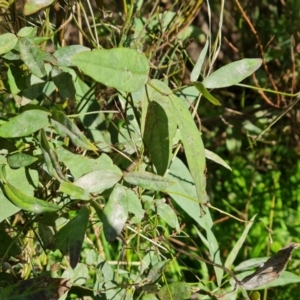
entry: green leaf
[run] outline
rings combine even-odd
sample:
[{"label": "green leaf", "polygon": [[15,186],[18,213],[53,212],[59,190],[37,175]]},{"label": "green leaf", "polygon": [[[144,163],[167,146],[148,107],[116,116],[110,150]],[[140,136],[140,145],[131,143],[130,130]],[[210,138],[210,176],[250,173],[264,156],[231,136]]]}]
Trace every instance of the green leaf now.
[{"label": "green leaf", "polygon": [[74,184],[79,187],[90,193],[102,193],[103,191],[112,187],[122,178],[122,175],[114,171],[108,170],[96,170],[91,172],[84,175],[75,181]]},{"label": "green leaf", "polygon": [[81,155],[75,154],[61,147],[57,149],[57,153],[60,161],[63,161],[64,163],[70,170],[73,176],[77,179],[83,175],[91,172],[97,170],[109,170],[119,174],[122,176],[123,174],[121,170],[115,165],[113,163],[112,159],[106,154],[102,153],[100,157],[96,158],[85,157]]},{"label": "green leaf", "polygon": [[[0,256],[3,257],[7,256],[6,257],[10,256],[13,257],[19,255],[21,255],[22,251],[19,247],[19,246],[15,241],[15,239],[10,236],[5,230],[4,227],[1,226],[0,235],[1,244],[0,251]],[[4,270],[4,263],[2,266],[2,272],[6,272]],[[2,201],[1,203],[1,213],[2,211]],[[1,291],[0,294],[1,296]]]},{"label": "green leaf", "polygon": [[57,110],[53,110],[51,116],[51,123],[58,134],[59,134],[63,137],[69,137],[73,143],[77,146],[83,148],[81,149],[96,151],[97,147],[92,144],[78,128],[66,115],[61,112]]},{"label": "green leaf", "polygon": [[67,254],[69,249],[69,238],[72,231],[74,220],[74,218],[71,220],[58,231],[54,236],[51,242],[48,246],[49,249],[53,251],[54,251],[57,249],[59,249],[63,254]]},{"label": "green leaf", "polygon": [[103,210],[102,215],[103,228],[105,237],[108,242],[114,241],[120,234],[124,227],[128,217],[128,203],[126,191],[122,185],[116,184],[110,196],[108,201]]},{"label": "green leaf", "polygon": [[147,86],[147,93],[149,104],[144,105],[142,114],[145,114],[145,121],[142,121],[143,133],[143,139],[151,158],[151,160],[155,166],[158,174],[163,176],[168,167],[171,158],[172,150],[172,140],[176,133],[177,124],[177,120],[172,110],[173,108],[171,100],[167,95],[161,94],[158,90],[162,89],[166,86],[161,81],[157,80],[151,80]]},{"label": "green leaf", "polygon": [[18,207],[27,211],[32,212],[37,214],[49,212],[53,212],[59,210],[60,208],[58,205],[44,201],[28,195],[22,192],[7,182],[7,183],[4,184],[4,189],[7,196],[12,203]]},{"label": "green leaf", "polygon": [[147,189],[157,191],[161,191],[165,190],[169,187],[176,183],[176,182],[167,178],[148,172],[142,172],[134,171],[128,173],[124,175],[124,180],[130,184],[141,187],[145,189]]},{"label": "green leaf", "polygon": [[66,99],[75,100],[75,93],[76,93],[72,77],[70,73],[63,72],[59,72],[55,69],[53,69],[51,73],[52,79],[57,88],[58,88],[60,95],[63,99]]},{"label": "green leaf", "polygon": [[41,128],[40,137],[40,144],[41,148],[44,158],[49,174],[60,181],[65,179],[65,177],[62,171],[57,155],[55,151],[50,145],[44,130],[42,129]]},{"label": "green leaf", "polygon": [[42,128],[47,126],[49,113],[43,110],[37,109],[31,109],[25,111],[9,120],[8,122],[0,126],[0,137],[11,138],[27,136],[33,133]]},{"label": "green leaf", "polygon": [[258,267],[263,264],[267,261],[269,257],[259,257],[257,258],[252,258],[242,262],[237,266],[234,268],[236,272],[241,271],[243,271],[251,269]]},{"label": "green leaf", "polygon": [[128,292],[129,291],[121,288],[120,287],[120,286],[116,284],[114,279],[115,277],[114,271],[110,265],[99,255],[98,258],[97,263],[99,272],[97,273],[99,274],[96,282],[94,286],[94,290],[96,291],[105,290],[105,296],[107,300],[109,299],[114,300],[132,300],[132,297],[128,298],[127,299]]},{"label": "green leaf", "polygon": [[167,177],[173,180],[176,180],[176,184],[173,185],[168,188],[167,191],[174,201],[193,219],[203,228],[206,228],[206,223],[211,227],[213,223],[209,210],[205,207],[201,208],[204,210],[204,214],[201,217],[200,205],[197,196],[196,188],[190,173],[186,166],[179,158],[175,157],[171,164]]},{"label": "green leaf", "polygon": [[146,56],[133,49],[125,48],[115,48],[109,50],[101,49],[93,50],[92,52],[86,51],[77,54],[71,58],[72,64],[78,67],[83,72],[97,81],[109,87],[113,87],[126,92],[132,92],[141,89],[145,84],[148,78],[149,68],[149,64]]},{"label": "green leaf", "polygon": [[46,82],[35,76],[35,75],[32,74],[27,77],[27,87],[21,91],[22,99],[21,105],[24,105],[31,102],[31,101],[36,99],[41,95],[42,95],[44,87],[46,86]]},{"label": "green leaf", "polygon": [[41,51],[34,43],[31,39],[27,38],[20,38],[19,41],[21,59],[32,73],[33,74],[39,78],[41,78],[45,76],[46,75],[46,71]]},{"label": "green leaf", "polygon": [[43,247],[46,249],[50,243],[53,238],[54,234],[54,231],[52,227],[41,222],[38,222],[38,232],[39,236],[41,239],[43,243]]},{"label": "green leaf", "polygon": [[69,247],[70,265],[74,270],[77,265],[80,257],[81,248],[83,243],[89,217],[89,209],[85,206],[83,206],[79,211],[77,215],[73,220],[72,224],[73,224],[69,237],[69,244],[68,242]]},{"label": "green leaf", "polygon": [[[212,259],[214,263],[216,263],[220,265],[222,265],[222,263],[220,255],[220,251],[218,241],[213,232],[209,226],[208,226],[204,229],[206,230],[207,240],[209,245],[208,246],[209,252]],[[214,266],[215,274],[216,274],[217,282],[218,286],[221,286],[222,278],[223,278],[224,270]]]},{"label": "green leaf", "polygon": [[0,55],[4,54],[8,52],[14,48],[18,41],[18,39],[15,34],[10,33],[7,33],[0,35]]},{"label": "green leaf", "polygon": [[205,154],[206,158],[211,160],[215,162],[232,171],[232,170],[228,164],[219,156],[213,152],[207,149],[205,149]]},{"label": "green leaf", "polygon": [[78,263],[75,269],[73,269],[70,267],[65,270],[62,275],[62,278],[66,278],[71,280],[70,281],[78,286],[84,285],[89,277],[89,272],[88,268],[85,264],[81,263]]},{"label": "green leaf", "polygon": [[21,152],[19,153],[18,153],[8,156],[7,161],[10,167],[13,168],[19,168],[31,165],[32,164],[38,160],[39,159],[35,157]]},{"label": "green leaf", "polygon": [[153,294],[147,293],[148,294],[144,294],[142,298],[142,300],[160,300],[155,296],[157,295]]},{"label": "green leaf", "polygon": [[73,199],[78,200],[90,200],[91,198],[91,196],[87,191],[80,187],[70,182],[62,181],[64,182],[61,182],[59,190],[61,190],[59,191],[68,195]]},{"label": "green leaf", "polygon": [[201,82],[193,82],[193,84],[207,100],[209,100],[212,104],[217,105],[221,105],[221,103],[214,97],[210,94],[210,93]]},{"label": "green leaf", "polygon": [[1,299],[10,300],[29,300],[52,299],[57,299],[64,295],[70,288],[70,284],[68,280],[60,278],[53,278],[46,276],[42,276],[24,280],[22,280],[17,283],[4,288],[1,291]]},{"label": "green leaf", "polygon": [[43,8],[44,8],[50,5],[55,1],[53,0],[26,0],[24,7],[24,14],[25,16],[30,15],[34,13],[35,13]]},{"label": "green leaf", "polygon": [[242,247],[248,235],[248,233],[254,223],[254,220],[256,216],[255,214],[248,223],[245,229],[244,230],[242,235],[234,245],[233,249],[231,251],[227,257],[227,258],[224,265],[226,268],[230,269],[234,261],[237,256],[239,251]]},{"label": "green leaf", "polygon": [[67,67],[72,65],[71,60],[72,57],[76,54],[81,52],[90,50],[90,49],[81,45],[72,45],[68,46],[62,47],[56,50],[53,54],[56,58],[57,59],[57,63],[59,66],[63,66]]},{"label": "green leaf", "polygon": [[23,27],[18,31],[17,36],[21,38],[28,37],[35,37],[37,33],[37,27],[26,26],[24,27]]},{"label": "green leaf", "polygon": [[20,207],[19,207],[15,205],[10,201],[7,198],[1,190],[0,193],[1,212],[0,219],[0,223],[4,221],[5,219],[10,217],[17,213],[21,210]]},{"label": "green leaf", "polygon": [[[195,184],[197,193],[198,200],[202,203],[207,202],[206,186],[205,167],[206,169],[205,155],[205,151],[201,136],[201,134],[198,129],[189,111],[185,106],[183,102],[176,96],[173,94],[169,97],[171,97],[173,101],[173,106],[178,122],[178,126],[180,130],[186,156],[191,175]],[[168,92],[168,89],[164,92]]]},{"label": "green leaf", "polygon": [[[5,182],[10,182],[14,186],[18,186],[18,188],[25,193],[33,195],[35,187],[30,184],[29,181],[34,184],[38,184],[38,177],[36,171],[31,171],[27,172],[24,168],[20,168],[16,170],[9,169],[6,165],[5,170],[0,168],[2,177],[1,180]],[[13,215],[21,210],[18,206],[14,205],[11,201],[10,202],[0,189],[0,200],[1,206],[0,223],[5,219]],[[3,173],[7,173],[5,177]]]},{"label": "green leaf", "polygon": [[[128,291],[124,289],[121,288],[120,285],[112,281],[108,281],[103,285],[102,289],[105,289],[105,295],[106,299],[117,300],[131,300],[132,298],[127,299],[128,295]],[[126,299],[125,297],[126,295]]]},{"label": "green leaf", "polygon": [[179,300],[190,299],[192,294],[192,289],[190,284],[183,282],[175,282],[177,283],[173,283],[166,285],[165,285],[159,290],[158,295],[160,299],[161,300],[171,300],[169,299],[175,300]]},{"label": "green leaf", "polygon": [[191,82],[193,82],[197,81],[200,75],[203,63],[205,59],[207,52],[209,44],[209,40],[207,37],[206,42],[202,50],[201,51],[197,61],[191,73],[190,78]]},{"label": "green leaf", "polygon": [[161,276],[166,265],[169,261],[170,260],[163,260],[158,262],[154,265],[153,266],[150,270],[146,279],[148,283],[155,283]]},{"label": "green leaf", "polygon": [[171,155],[171,140],[169,136],[168,123],[168,119],[166,114],[164,110],[157,101],[151,101],[148,106],[147,114],[146,118],[145,129],[143,139],[149,153],[151,157],[151,160],[155,166],[158,174],[163,176],[168,167]]},{"label": "green leaf", "polygon": [[129,189],[126,189],[126,194],[128,205],[128,212],[132,213],[134,214],[137,221],[141,221],[143,218],[145,213],[142,207],[141,201],[133,191]]},{"label": "green leaf", "polygon": [[[158,201],[156,202],[157,206],[157,213],[171,228],[175,228],[178,233],[180,231],[178,219],[176,214],[172,208],[167,204],[161,201]],[[164,198],[163,200],[165,200]]]},{"label": "green leaf", "polygon": [[222,67],[214,72],[209,76],[203,80],[203,84],[207,89],[218,88],[222,88],[234,85],[240,82],[244,79],[249,76],[253,73],[260,67],[262,63],[262,59],[244,59],[228,64]]},{"label": "green leaf", "polygon": [[9,66],[7,73],[8,82],[10,90],[10,91],[14,97],[18,102],[19,104],[21,97],[19,94],[21,91],[21,90],[26,89],[27,85],[26,84],[26,79],[25,75],[20,72],[20,69],[15,66],[11,65],[12,66]]}]

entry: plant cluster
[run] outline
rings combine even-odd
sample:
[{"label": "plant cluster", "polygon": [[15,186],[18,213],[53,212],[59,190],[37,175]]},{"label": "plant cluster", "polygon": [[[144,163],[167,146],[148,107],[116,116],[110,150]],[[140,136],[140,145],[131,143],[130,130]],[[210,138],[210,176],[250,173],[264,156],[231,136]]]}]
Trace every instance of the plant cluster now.
[{"label": "plant cluster", "polygon": [[[263,58],[243,58],[215,69],[222,46],[222,33],[225,1],[221,1],[218,29],[215,33],[211,21],[211,8],[207,2],[208,28],[201,52],[194,64],[187,51],[192,36],[199,37],[199,29],[191,23],[199,13],[202,0],[161,4],[151,1],[123,1],[122,16],[117,5],[99,1],[40,1],[30,0],[21,8],[17,2],[1,2],[3,13],[1,17],[4,30],[0,36],[1,87],[0,140],[0,260],[0,299],[108,299],[179,300],[194,297],[198,299],[260,299],[260,293],[246,291],[299,282],[300,276],[284,270],[297,243],[278,245],[279,252],[271,258],[255,256],[238,263],[251,228],[256,227],[253,238],[262,234],[271,238],[272,222],[257,216],[260,207],[251,206],[249,200],[243,213],[244,202],[235,199],[244,193],[246,199],[251,198],[246,181],[248,175],[244,157],[227,159],[242,147],[231,126],[226,129],[228,158],[207,149],[211,143],[210,134],[219,134],[206,126],[205,118],[213,117],[201,110],[219,111],[223,91],[233,88],[258,90],[263,98],[268,92],[289,97],[293,100],[261,130],[251,121],[242,124],[251,133],[247,137],[250,147],[254,148],[272,127],[296,107],[300,98],[295,94],[239,84],[267,63]],[[238,230],[225,256],[223,244],[231,235],[228,229]],[[229,201],[218,205],[214,198],[225,189]],[[228,228],[219,226],[217,218],[221,213],[231,221]],[[224,172],[232,171],[235,183],[230,183],[228,179],[219,184]],[[273,182],[280,190],[280,171],[271,173]],[[269,120],[262,107],[251,112]],[[260,190],[264,192],[263,179],[255,172]],[[300,175],[300,163],[293,178],[296,184]],[[211,177],[216,167],[215,184]],[[67,35],[76,31],[76,38]],[[261,211],[269,210],[270,202]],[[256,272],[250,270],[261,265]]]}]

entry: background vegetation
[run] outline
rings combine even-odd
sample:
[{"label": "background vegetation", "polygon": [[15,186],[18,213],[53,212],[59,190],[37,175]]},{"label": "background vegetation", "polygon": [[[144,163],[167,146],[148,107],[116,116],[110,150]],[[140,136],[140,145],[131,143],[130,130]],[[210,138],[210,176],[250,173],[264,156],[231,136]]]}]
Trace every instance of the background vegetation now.
[{"label": "background vegetation", "polygon": [[[300,59],[300,1],[221,1],[212,3],[199,1],[44,1],[39,8],[33,0],[23,4],[17,1],[1,1],[1,21],[0,52],[1,56],[0,147],[1,172],[0,217],[1,299],[64,299],[191,299],[244,299],[247,294],[232,292],[234,285],[230,270],[237,274],[245,270],[241,264],[247,262],[253,267],[291,242],[299,242],[300,172],[300,120],[298,99]],[[299,251],[295,251],[282,280],[252,295],[252,299],[299,299]],[[220,68],[243,58],[263,58],[261,67],[241,84],[234,82],[221,87],[209,84],[209,75]],[[93,55],[87,49],[116,49],[120,52]],[[127,82],[126,71],[128,60],[134,77]],[[234,78],[232,69],[227,69],[228,76],[218,77],[218,81]],[[169,185],[171,179],[179,182],[180,188]],[[196,142],[189,151],[188,138]],[[117,73],[108,73],[116,62]],[[259,65],[255,64],[248,73],[252,74]],[[176,109],[169,105],[180,99]],[[205,85],[193,85],[190,81],[198,81]],[[206,150],[206,166],[201,138]],[[214,266],[209,262],[214,262],[224,267]],[[137,51],[126,52],[126,47]],[[193,171],[199,165],[198,174]]]}]

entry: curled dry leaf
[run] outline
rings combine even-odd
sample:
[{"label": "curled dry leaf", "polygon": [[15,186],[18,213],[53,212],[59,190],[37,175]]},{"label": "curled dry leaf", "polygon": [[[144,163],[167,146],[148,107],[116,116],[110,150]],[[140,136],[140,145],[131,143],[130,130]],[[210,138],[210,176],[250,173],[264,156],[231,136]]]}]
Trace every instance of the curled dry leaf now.
[{"label": "curled dry leaf", "polygon": [[272,281],[278,278],[283,272],[291,256],[291,254],[296,248],[300,247],[300,244],[296,243],[291,243],[279,251],[273,256],[269,259],[252,274],[246,277],[241,281],[241,285],[247,290],[252,290],[263,285],[267,284]]}]

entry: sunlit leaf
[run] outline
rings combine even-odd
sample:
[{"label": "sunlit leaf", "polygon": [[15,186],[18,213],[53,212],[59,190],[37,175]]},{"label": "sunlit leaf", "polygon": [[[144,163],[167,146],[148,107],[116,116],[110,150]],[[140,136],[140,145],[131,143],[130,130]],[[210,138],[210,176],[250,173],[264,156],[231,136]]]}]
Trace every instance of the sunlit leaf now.
[{"label": "sunlit leaf", "polygon": [[234,85],[240,82],[244,79],[252,74],[260,67],[262,63],[262,59],[241,59],[243,60],[236,61],[228,64],[222,67],[214,72],[209,76],[203,80],[203,84],[207,89],[216,88],[222,88]]},{"label": "sunlit leaf", "polygon": [[82,188],[78,186],[77,186],[71,182],[62,181],[60,185],[60,191],[68,195],[73,199],[78,200],[89,200],[91,199],[91,195],[85,190]]},{"label": "sunlit leaf", "polygon": [[73,143],[77,146],[82,148],[86,150],[91,150],[96,151],[97,147],[92,144],[78,128],[65,114],[60,111],[56,110],[53,110],[51,116],[51,123],[57,132],[59,134],[64,137],[69,137]]},{"label": "sunlit leaf", "polygon": [[121,179],[122,175],[114,171],[108,170],[95,170],[95,171],[88,173],[77,179],[74,183],[76,186],[80,187],[90,193],[100,193],[107,189],[111,188],[112,187]]},{"label": "sunlit leaf", "polygon": [[41,128],[40,137],[40,144],[41,148],[44,158],[49,174],[49,175],[54,177],[60,181],[65,179],[65,177],[60,166],[57,155],[54,149],[51,147],[44,130],[42,129]]},{"label": "sunlit leaf", "polygon": [[62,47],[56,50],[53,54],[56,58],[57,60],[57,64],[61,66],[65,66],[67,67],[72,65],[71,60],[72,57],[78,53],[90,50],[90,49],[81,45],[72,45],[68,46]]},{"label": "sunlit leaf", "polygon": [[105,237],[107,241],[111,242],[115,240],[120,234],[127,220],[128,216],[128,203],[126,191],[122,185],[116,184],[103,210],[102,216],[103,228]]},{"label": "sunlit leaf", "polygon": [[43,110],[37,109],[31,109],[27,110],[12,118],[6,123],[0,126],[0,136],[3,137],[10,138],[21,137],[29,135],[46,126],[47,126],[49,113]]},{"label": "sunlit leaf", "polygon": [[126,194],[128,205],[128,212],[132,213],[134,214],[136,219],[140,221],[141,221],[144,216],[144,212],[145,213],[142,207],[141,201],[133,191],[129,189],[126,189]]},{"label": "sunlit leaf", "polygon": [[242,235],[241,236],[235,244],[233,248],[227,257],[227,258],[224,265],[225,267],[230,269],[233,263],[244,243],[248,235],[248,233],[254,223],[254,222],[256,215],[254,215],[250,220],[244,230]]},{"label": "sunlit leaf", "polygon": [[4,189],[7,196],[12,203],[18,207],[27,211],[32,212],[37,214],[49,212],[53,212],[59,210],[60,208],[58,205],[38,199],[34,197],[28,195],[22,192],[7,182],[7,183],[4,184]]},{"label": "sunlit leaf", "polygon": [[95,80],[107,86],[116,88],[126,92],[131,92],[136,91],[143,87],[148,79],[149,65],[148,61],[145,55],[135,50],[127,48],[114,48],[109,50],[103,49],[96,49],[98,50],[80,52],[71,58],[71,63],[79,68],[87,75],[91,77]]},{"label": "sunlit leaf", "polygon": [[215,153],[207,149],[205,149],[205,154],[206,158],[211,160],[217,163],[230,170],[232,170],[228,164],[219,156]]},{"label": "sunlit leaf", "polygon": [[176,183],[175,182],[175,181],[169,179],[149,172],[142,172],[134,171],[128,173],[124,175],[124,180],[129,183],[133,185],[141,187],[147,189],[157,191],[161,191],[166,189]]},{"label": "sunlit leaf", "polygon": [[20,38],[19,41],[21,59],[32,73],[33,74],[39,78],[41,78],[45,76],[46,75],[46,71],[41,51],[35,43],[29,38]]},{"label": "sunlit leaf", "polygon": [[[12,185],[18,187],[18,189],[32,196],[35,188],[33,185],[37,184],[38,180],[37,171],[33,170],[26,172],[25,168],[21,168],[14,170],[6,166],[4,170],[3,169],[4,164],[1,166],[0,164],[0,177],[3,182],[8,182]],[[15,205],[5,196],[4,191],[0,190],[0,200],[1,206],[0,223],[5,219],[13,215],[22,209]],[[28,178],[30,178],[30,182],[34,184],[32,185],[28,182]],[[5,172],[5,177],[3,173],[3,172]]]},{"label": "sunlit leaf", "polygon": [[26,0],[24,7],[24,15],[26,16],[34,13],[50,5],[55,1],[53,0]]},{"label": "sunlit leaf", "polygon": [[193,82],[197,81],[200,75],[202,67],[203,64],[208,50],[209,43],[209,39],[207,38],[204,46],[200,53],[200,54],[196,63],[191,73],[190,78],[191,82]]},{"label": "sunlit leaf", "polygon": [[115,165],[113,163],[112,159],[106,154],[102,153],[100,157],[96,158],[92,158],[87,156],[78,155],[71,152],[64,148],[61,147],[57,149],[57,153],[60,161],[63,161],[68,168],[71,172],[73,176],[77,179],[82,176],[93,171],[100,170],[109,170],[119,174],[122,176],[123,174],[121,170]]},{"label": "sunlit leaf", "polygon": [[179,231],[179,224],[177,216],[174,210],[167,204],[163,202],[159,202],[158,204],[157,202],[157,213],[171,228],[175,228],[178,233]]},{"label": "sunlit leaf", "polygon": [[75,283],[77,287],[78,286],[84,285],[89,277],[89,271],[87,265],[82,263],[78,263],[75,269],[73,269],[70,267],[67,268],[63,273],[61,277],[69,279],[74,285]]},{"label": "sunlit leaf", "polygon": [[171,164],[167,177],[178,182],[168,188],[167,191],[174,201],[193,219],[202,227],[205,228],[206,224],[211,227],[213,223],[209,210],[205,207],[201,208],[204,210],[204,214],[201,217],[201,212],[199,202],[197,196],[196,188],[190,173],[186,166],[179,158],[175,157]]},{"label": "sunlit leaf", "polygon": [[169,97],[172,97],[172,102],[173,106],[178,122],[178,126],[180,130],[181,134],[182,141],[184,148],[190,172],[196,187],[197,195],[198,200],[202,203],[206,203],[208,199],[206,191],[206,183],[205,170],[206,166],[205,155],[205,151],[201,136],[201,134],[198,129],[193,119],[191,114],[180,98],[179,98],[173,94]]},{"label": "sunlit leaf", "polygon": [[[28,37],[35,37],[37,33],[37,27],[27,26],[21,28],[20,29],[17,34],[17,36],[21,38]],[[39,37],[44,39],[46,37]]]},{"label": "sunlit leaf", "polygon": [[190,284],[183,282],[177,282],[175,283],[167,284],[160,289],[158,293],[160,300],[168,300],[170,299],[175,300],[179,300],[190,299],[192,294],[192,288]]},{"label": "sunlit leaf", "polygon": [[10,33],[0,34],[0,55],[4,54],[8,52],[14,48],[18,41],[18,39],[15,34]]},{"label": "sunlit leaf", "polygon": [[21,152],[19,153],[18,153],[8,156],[7,161],[10,167],[13,168],[18,168],[28,166],[32,164],[38,160],[39,159],[35,157]]},{"label": "sunlit leaf", "polygon": [[221,104],[216,98],[212,96],[210,92],[207,90],[203,84],[204,83],[198,82],[194,82],[193,84],[207,100],[209,100],[212,104],[217,105],[221,105]]}]

